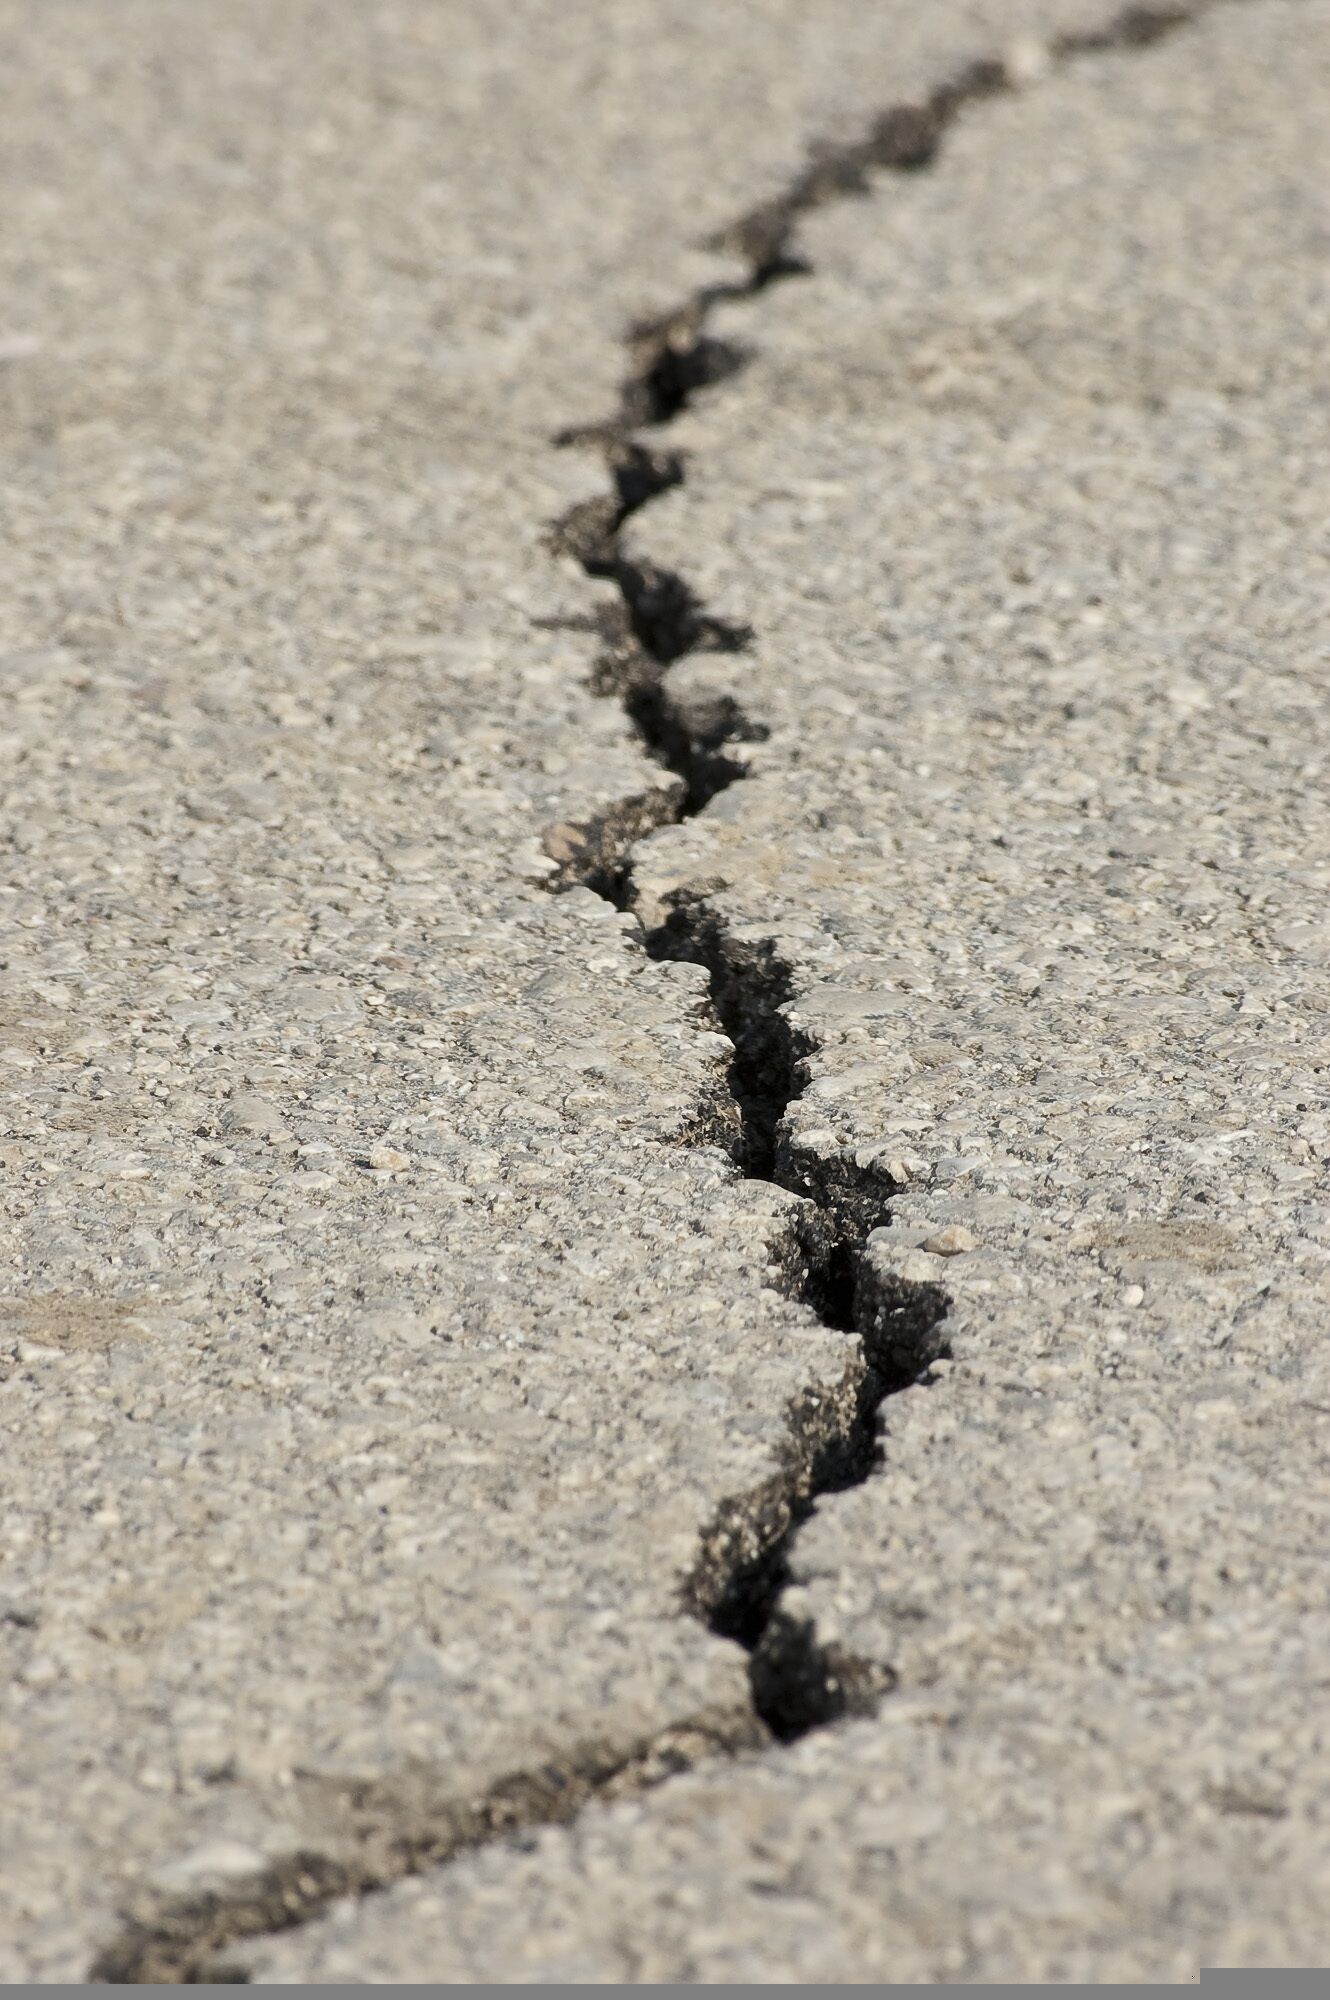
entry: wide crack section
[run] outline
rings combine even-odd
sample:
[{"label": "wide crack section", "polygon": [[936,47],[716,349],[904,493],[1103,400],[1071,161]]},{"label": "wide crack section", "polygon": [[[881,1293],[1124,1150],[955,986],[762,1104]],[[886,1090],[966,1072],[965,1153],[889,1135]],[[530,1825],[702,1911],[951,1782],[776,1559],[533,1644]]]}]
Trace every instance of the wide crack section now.
[{"label": "wide crack section", "polygon": [[[227,1952],[242,1940],[301,1926],[338,1899],[370,1893],[527,1828],[569,1822],[588,1805],[642,1792],[695,1765],[801,1735],[848,1715],[870,1712],[892,1685],[891,1667],[847,1654],[785,1608],[794,1540],[821,1497],[862,1483],[879,1464],[879,1413],[886,1398],[927,1381],[930,1364],[945,1353],[943,1291],[882,1274],[866,1247],[895,1190],[890,1180],[850,1161],[807,1156],[794,1146],[785,1120],[817,1049],[789,1020],[792,974],[773,943],[734,939],[716,909],[681,890],[642,946],[652,957],[688,960],[707,968],[714,1012],[733,1045],[728,1106],[699,1118],[694,1143],[726,1143],[744,1177],[773,1182],[801,1199],[774,1253],[782,1290],[846,1337],[846,1367],[837,1382],[811,1384],[791,1404],[772,1473],[756,1488],[725,1501],[705,1530],[681,1595],[686,1610],[748,1652],[751,1706],[739,1713],[690,1719],[642,1743],[575,1745],[539,1770],[514,1772],[474,1800],[450,1794],[445,1773],[409,1773],[393,1784],[323,1784],[315,1816],[327,1835],[320,1850],[289,1854],[228,1890],[139,1903],[89,1971],[94,1983],[245,1983],[247,1970]],[[932,166],[947,130],[970,105],[1021,86],[1000,60],[970,62],[923,101],[886,108],[855,142],[817,150],[780,195],[739,216],[713,243],[743,260],[743,275],[699,290],[674,312],[630,330],[628,371],[615,413],[602,424],[562,434],[559,443],[593,445],[604,454],[608,490],[555,525],[550,543],[616,594],[587,624],[603,640],[587,685],[619,703],[669,781],[585,822],[547,830],[555,890],[584,885],[626,911],[636,907],[631,848],[652,826],[691,817],[747,773],[743,748],[767,734],[734,694],[687,705],[669,687],[670,666],[694,652],[742,654],[753,634],[712,615],[678,573],[628,556],[620,539],[626,522],[686,476],[682,457],[638,436],[662,431],[696,395],[742,368],[747,352],[710,331],[715,309],[811,271],[791,241],[801,216],[832,201],[867,194],[881,173],[913,173]],[[1130,7],[1099,29],[1061,36],[1045,52],[1050,71],[1084,56],[1148,48],[1223,0],[1193,0],[1191,5]]]},{"label": "wide crack section", "polygon": [[[754,1712],[777,1740],[786,1742],[848,1714],[869,1712],[892,1683],[890,1670],[821,1642],[811,1623],[789,1616],[783,1606],[793,1540],[821,1496],[862,1483],[879,1463],[878,1412],[888,1396],[926,1380],[929,1364],[946,1353],[941,1327],[949,1301],[938,1286],[904,1284],[882,1274],[868,1253],[868,1234],[884,1219],[894,1183],[870,1170],[800,1158],[789,1145],[784,1115],[805,1084],[813,1045],[794,1030],[787,1012],[792,977],[771,943],[737,943],[707,903],[678,901],[665,923],[646,934],[645,947],[652,957],[691,961],[707,968],[714,1011],[734,1046],[728,1084],[738,1113],[731,1150],[744,1177],[772,1182],[802,1198],[774,1245],[781,1291],[810,1308],[822,1325],[848,1335],[846,1369],[835,1384],[807,1387],[789,1409],[775,1472],[756,1489],[725,1502],[704,1534],[698,1560],[685,1584],[685,1603],[713,1632],[746,1648]],[[631,870],[622,879],[631,901]]]}]

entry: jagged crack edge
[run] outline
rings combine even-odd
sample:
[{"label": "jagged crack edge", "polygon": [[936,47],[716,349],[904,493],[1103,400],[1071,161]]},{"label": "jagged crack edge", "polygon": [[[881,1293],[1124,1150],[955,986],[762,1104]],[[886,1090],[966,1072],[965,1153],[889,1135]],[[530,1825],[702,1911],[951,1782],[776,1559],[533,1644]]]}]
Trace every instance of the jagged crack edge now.
[{"label": "jagged crack edge", "polygon": [[852,1336],[845,1369],[836,1384],[811,1383],[791,1402],[774,1472],[754,1489],[724,1502],[702,1536],[698,1560],[683,1585],[684,1606],[719,1636],[734,1639],[748,1651],[753,1708],[776,1739],[784,1743],[846,1715],[868,1712],[893,1682],[890,1669],[822,1642],[810,1622],[790,1617],[784,1605],[793,1540],[821,1497],[865,1482],[878,1464],[878,1415],[887,1398],[928,1381],[930,1365],[947,1352],[943,1326],[950,1302],[940,1286],[906,1283],[882,1271],[868,1247],[872,1230],[885,1220],[895,1184],[888,1175],[852,1160],[805,1155],[792,1140],[785,1116],[805,1086],[816,1047],[789,1019],[792,973],[771,940],[736,939],[707,900],[682,897],[644,940],[651,956],[698,963],[708,971],[714,1013],[731,1040],[730,1090],[738,1112],[734,1157],[744,1178],[771,1182],[800,1198],[773,1248],[777,1289],[809,1308],[823,1326]]},{"label": "jagged crack edge", "polygon": [[[707,1533],[683,1601],[714,1630],[746,1645],[755,1710],[780,1741],[876,1704],[891,1670],[839,1654],[783,1609],[792,1540],[821,1495],[871,1476],[878,1411],[886,1397],[926,1380],[929,1363],[947,1352],[940,1329],[949,1305],[940,1289],[882,1277],[868,1252],[868,1237],[894,1192],[844,1159],[809,1161],[799,1156],[784,1120],[815,1049],[798,1041],[787,1010],[793,980],[772,939],[737,947],[714,909],[678,894],[666,919],[645,940],[651,955],[706,965],[715,1012],[735,1048],[729,1083],[738,1113],[735,1162],[745,1177],[771,1181],[804,1198],[809,1212],[794,1221],[782,1267],[786,1289],[812,1308],[824,1325],[859,1334],[858,1352],[835,1394],[811,1388],[789,1410],[781,1465],[755,1492],[725,1503]],[[851,142],[819,148],[779,195],[742,215],[707,246],[740,256],[742,276],[702,287],[673,311],[629,330],[630,368],[615,412],[601,424],[563,432],[556,443],[600,443],[610,473],[611,491],[556,523],[551,544],[618,589],[618,602],[599,613],[605,645],[588,680],[594,693],[618,698],[645,749],[679,781],[666,816],[680,822],[702,811],[719,790],[748,774],[730,746],[765,734],[731,695],[702,722],[670,687],[669,668],[692,652],[747,650],[753,634],[712,617],[682,574],[624,553],[621,532],[634,515],[686,479],[682,456],[643,445],[638,432],[668,425],[698,394],[742,368],[750,352],[710,331],[714,310],[812,268],[792,248],[799,218],[828,202],[869,193],[879,172],[913,173],[933,165],[948,128],[973,104],[1021,87],[1006,62],[987,57],[967,63],[921,102],[891,105]],[[635,908],[631,837],[616,840],[614,808],[579,829],[562,827],[551,889],[585,885],[623,911]],[[1054,37],[1046,51],[1050,70],[1085,56],[1150,47],[1196,18],[1218,0],[1128,6],[1100,27]]]}]

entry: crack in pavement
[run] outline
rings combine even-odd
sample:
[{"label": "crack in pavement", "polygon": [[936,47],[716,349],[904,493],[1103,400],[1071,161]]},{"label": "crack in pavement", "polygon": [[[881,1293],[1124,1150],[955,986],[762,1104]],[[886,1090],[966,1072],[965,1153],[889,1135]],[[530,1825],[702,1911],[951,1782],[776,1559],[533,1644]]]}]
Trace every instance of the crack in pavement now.
[{"label": "crack in pavement", "polygon": [[[95,1983],[245,1983],[246,1967],[226,1954],[241,1941],[302,1925],[339,1898],[363,1895],[527,1828],[571,1822],[587,1804],[642,1792],[699,1763],[794,1739],[847,1715],[871,1712],[894,1683],[890,1666],[844,1654],[783,1608],[793,1541],[821,1496],[864,1482],[878,1464],[878,1413],[887,1397],[928,1381],[930,1364],[944,1355],[947,1297],[939,1287],[896,1279],[878,1269],[868,1246],[896,1188],[881,1170],[819,1159],[792,1146],[783,1115],[805,1085],[817,1045],[789,1020],[792,972],[771,942],[734,937],[706,899],[678,889],[640,945],[652,958],[690,961],[708,970],[714,1013],[733,1045],[728,1105],[700,1116],[681,1143],[726,1145],[741,1175],[774,1183],[800,1199],[772,1252],[781,1290],[850,1338],[840,1381],[808,1388],[790,1405],[776,1467],[758,1487],[727,1500],[708,1526],[681,1590],[683,1609],[748,1652],[751,1707],[736,1714],[687,1719],[646,1743],[578,1745],[534,1771],[515,1772],[477,1800],[445,1796],[437,1773],[406,1773],[394,1784],[298,1780],[325,1807],[329,1851],[287,1854],[244,1883],[145,1905],[128,1917],[89,1972]],[[700,289],[675,311],[629,330],[630,367],[614,414],[602,424],[562,434],[556,442],[600,449],[609,472],[608,492],[575,508],[551,529],[551,546],[615,589],[615,602],[577,623],[600,632],[603,644],[587,680],[594,694],[618,700],[668,781],[643,790],[590,821],[546,831],[554,891],[584,886],[626,911],[636,911],[632,846],[655,826],[692,817],[747,773],[742,747],[766,735],[735,694],[689,700],[669,687],[670,666],[696,652],[742,655],[752,633],[712,615],[679,573],[628,557],[619,540],[627,521],[686,477],[681,455],[646,444],[637,432],[665,429],[697,393],[741,369],[747,352],[710,332],[713,310],[812,269],[791,244],[800,217],[830,202],[870,192],[878,173],[915,173],[933,164],[948,128],[970,105],[1024,86],[1000,59],[973,60],[921,101],[888,106],[857,141],[819,150],[782,193],[739,217],[712,242],[745,261],[742,277]],[[1190,4],[1128,7],[1097,29],[1058,36],[1045,51],[1050,73],[1083,56],[1149,48],[1226,0],[1190,0]]]},{"label": "crack in pavement", "polygon": [[[793,1030],[785,1010],[791,975],[768,941],[755,946],[731,938],[707,903],[679,901],[643,941],[651,957],[700,963],[709,973],[713,1010],[735,1048],[728,1081],[738,1114],[731,1154],[744,1177],[772,1182],[801,1198],[771,1249],[781,1291],[809,1307],[824,1326],[855,1336],[845,1373],[831,1396],[822,1386],[806,1389],[788,1410],[778,1470],[754,1490],[728,1500],[703,1535],[701,1553],[684,1587],[684,1604],[716,1634],[737,1641],[747,1649],[753,1707],[774,1738],[785,1743],[844,1715],[869,1712],[894,1681],[890,1669],[822,1644],[810,1623],[792,1619],[782,1608],[793,1538],[821,1495],[861,1484],[878,1463],[877,1414],[888,1396],[927,1381],[930,1364],[948,1352],[940,1330],[950,1302],[941,1287],[898,1281],[880,1272],[869,1254],[869,1236],[884,1219],[896,1183],[878,1170],[839,1162],[835,1182],[819,1177],[820,1163],[792,1151],[783,1116],[804,1085],[814,1045]],[[631,868],[623,876],[623,906],[633,908]]]},{"label": "crack in pavement", "polygon": [[762,1735],[747,1713],[683,1722],[649,1739],[621,1747],[582,1743],[536,1769],[514,1772],[475,1799],[440,1796],[439,1779],[429,1771],[406,1773],[399,1782],[299,1779],[343,1853],[301,1849],[282,1856],[248,1882],[177,1897],[127,1921],[89,1969],[90,1983],[249,1983],[246,1967],[224,1955],[230,1946],[300,1926],[343,1897],[364,1895],[529,1827],[567,1824],[591,1798],[627,1798],[703,1761],[756,1746]]},{"label": "crack in pavement", "polygon": [[[850,1714],[871,1712],[895,1681],[889,1665],[846,1655],[782,1609],[793,1540],[821,1496],[865,1482],[878,1464],[877,1414],[888,1397],[930,1382],[929,1367],[949,1354],[942,1328],[950,1302],[941,1287],[886,1276],[874,1265],[868,1242],[898,1189],[887,1174],[844,1160],[828,1163],[793,1147],[783,1117],[807,1082],[817,1044],[795,1030],[785,1011],[794,979],[770,938],[756,945],[731,936],[706,898],[678,889],[664,896],[666,919],[643,932],[649,956],[701,964],[709,974],[713,1009],[735,1050],[728,1081],[738,1114],[733,1156],[743,1176],[774,1183],[805,1201],[772,1249],[785,1293],[808,1305],[824,1325],[858,1337],[832,1416],[823,1390],[810,1389],[791,1406],[779,1471],[754,1491],[728,1500],[704,1535],[699,1562],[685,1584],[685,1604],[715,1632],[745,1645],[755,1712],[781,1743]],[[577,505],[554,526],[551,545],[618,589],[619,601],[592,620],[606,642],[586,682],[595,694],[618,699],[650,755],[674,775],[675,786],[653,795],[653,824],[691,819],[747,771],[733,747],[766,735],[733,694],[690,702],[669,687],[671,665],[698,652],[742,653],[753,632],[713,616],[680,573],[625,555],[619,538],[631,518],[687,479],[682,456],[646,446],[633,432],[667,427],[701,390],[734,374],[750,352],[711,335],[709,318],[720,304],[753,298],[780,280],[813,271],[791,244],[800,217],[833,201],[870,193],[875,173],[915,173],[934,163],[947,130],[974,103],[1024,87],[1003,60],[979,59],[967,64],[920,103],[899,103],[878,114],[861,138],[820,150],[781,194],[741,216],[708,245],[737,252],[748,266],[741,278],[703,287],[674,312],[630,329],[627,344],[633,364],[614,415],[600,425],[559,434],[559,444],[600,444],[610,476],[609,493]],[[555,891],[583,885],[624,911],[640,915],[631,850],[646,829],[640,794],[580,827],[558,826],[546,834]],[[1131,6],[1099,28],[1066,33],[1049,42],[1041,77],[1087,55],[1147,49],[1197,18],[1220,0],[1195,0],[1195,5]]]}]

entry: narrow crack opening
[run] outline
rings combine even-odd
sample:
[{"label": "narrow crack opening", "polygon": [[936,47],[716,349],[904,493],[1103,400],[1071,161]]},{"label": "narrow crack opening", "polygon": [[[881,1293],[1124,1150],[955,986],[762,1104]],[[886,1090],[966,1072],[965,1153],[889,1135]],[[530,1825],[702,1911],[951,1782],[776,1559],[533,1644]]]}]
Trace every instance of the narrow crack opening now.
[{"label": "narrow crack opening", "polygon": [[[743,268],[737,278],[705,284],[678,308],[632,326],[625,341],[632,365],[623,382],[616,412],[599,423],[566,428],[556,436],[556,445],[602,444],[613,450],[642,430],[663,427],[685,410],[698,392],[730,378],[747,363],[751,350],[712,334],[708,325],[717,307],[754,298],[782,280],[812,275],[815,267],[792,246],[800,219],[831,202],[871,195],[878,175],[918,173],[934,166],[948,130],[972,105],[1024,87],[1003,59],[986,56],[963,65],[921,101],[895,103],[873,117],[859,136],[844,142],[814,144],[808,160],[780,192],[744,212],[706,239],[703,248],[738,257]],[[1088,56],[1147,50],[1188,25],[1221,0],[1164,0],[1164,4],[1128,6],[1096,29],[1071,30],[1051,39],[1045,51],[1050,72]]]},{"label": "narrow crack opening", "polygon": [[[667,424],[684,409],[697,391],[730,378],[742,368],[748,356],[740,346],[715,338],[690,322],[695,316],[690,314],[684,324],[674,320],[643,324],[633,331],[631,343],[641,356],[640,368],[629,380],[620,415],[631,429]],[[706,302],[709,309],[728,288],[716,287]],[[747,286],[733,289],[740,296]]]}]

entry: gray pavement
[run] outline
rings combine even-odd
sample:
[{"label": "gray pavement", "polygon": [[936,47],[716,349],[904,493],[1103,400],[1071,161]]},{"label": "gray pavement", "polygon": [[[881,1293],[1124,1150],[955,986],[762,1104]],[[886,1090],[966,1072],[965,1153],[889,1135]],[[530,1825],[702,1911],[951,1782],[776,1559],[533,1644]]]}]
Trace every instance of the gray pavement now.
[{"label": "gray pavement", "polygon": [[[5,1301],[5,1882],[0,1975],[51,1980],[247,1971],[255,1980],[1186,1978],[1199,1962],[1314,1963],[1330,1953],[1323,1728],[1326,1242],[1324,703],[1329,10],[1320,0],[1247,0],[1142,51],[1051,62],[1049,38],[1107,18],[1094,6],[608,8],[254,7],[131,5],[0,12],[9,93],[3,411],[8,867],[1,1057],[11,1078]],[[598,454],[551,443],[615,405],[624,324],[743,271],[702,239],[778,192],[814,132],[837,138],[992,55],[1024,86],[959,118],[932,168],[800,220],[813,275],[714,310],[709,331],[753,353],[650,439],[686,453],[686,478],[623,525],[623,560],[680,576],[752,645],[674,665],[665,698],[682,723],[738,700],[747,773],[694,814],[617,704],[591,692],[589,615],[617,594],[547,548],[549,522],[605,487]],[[773,1743],[740,1646],[695,1616],[740,1529],[783,1558],[778,1616],[886,1693],[874,1715]],[[881,1464],[814,1479],[818,1431],[850,1437],[900,1302],[945,1296],[929,1379],[883,1405]],[[628,847],[616,896],[544,886],[601,815],[625,837],[684,815]],[[861,1345],[810,1281],[819,1224],[854,1245]],[[746,1161],[708,969],[749,1082]],[[835,1485],[786,1546],[773,1542],[811,1486]],[[759,1163],[756,1098],[785,1115]]]}]

